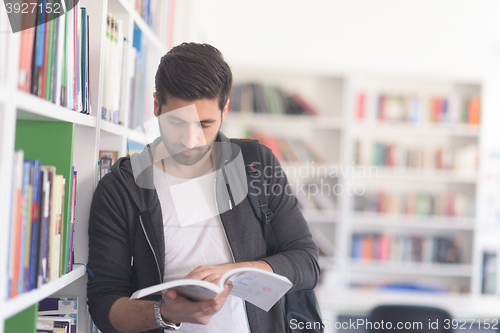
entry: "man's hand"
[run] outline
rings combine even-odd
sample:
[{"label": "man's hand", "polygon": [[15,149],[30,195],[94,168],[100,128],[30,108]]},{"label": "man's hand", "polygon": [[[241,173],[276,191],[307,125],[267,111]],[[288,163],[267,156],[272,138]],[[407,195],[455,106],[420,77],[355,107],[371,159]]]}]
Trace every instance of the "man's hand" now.
[{"label": "man's hand", "polygon": [[222,308],[233,286],[229,284],[224,287],[223,292],[216,298],[217,299],[197,302],[192,302],[179,295],[172,289],[168,290],[163,296],[163,301],[161,309],[162,315],[164,319],[170,322],[177,323],[186,322],[205,325],[209,323],[214,315]]},{"label": "man's hand", "polygon": [[264,261],[254,261],[250,262],[232,263],[217,265],[210,265],[199,266],[189,273],[184,279],[196,279],[214,283],[217,284],[222,276],[227,272],[232,269],[243,267],[251,267],[263,269],[268,271],[273,272],[272,268]]}]

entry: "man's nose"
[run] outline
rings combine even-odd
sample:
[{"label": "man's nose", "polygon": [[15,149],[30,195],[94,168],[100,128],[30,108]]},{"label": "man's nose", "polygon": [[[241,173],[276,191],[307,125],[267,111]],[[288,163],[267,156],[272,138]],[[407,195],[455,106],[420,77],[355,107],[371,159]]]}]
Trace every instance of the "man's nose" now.
[{"label": "man's nose", "polygon": [[181,141],[181,142],[186,148],[191,149],[196,147],[202,140],[203,136],[203,132],[200,125],[198,124],[191,124],[185,128],[182,134]]}]

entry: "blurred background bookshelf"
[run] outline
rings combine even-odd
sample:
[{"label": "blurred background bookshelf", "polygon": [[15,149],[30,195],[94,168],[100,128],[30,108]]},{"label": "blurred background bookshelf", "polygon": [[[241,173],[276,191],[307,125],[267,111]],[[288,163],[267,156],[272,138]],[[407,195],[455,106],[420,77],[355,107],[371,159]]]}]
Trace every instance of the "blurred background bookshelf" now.
[{"label": "blurred background bookshelf", "polygon": [[[462,22],[481,22],[500,28],[486,8],[499,8],[492,2],[483,3],[484,7],[447,2],[406,5],[391,0],[382,4],[333,2],[310,5],[295,3],[288,5],[286,18],[275,20],[281,10],[277,4],[257,2],[268,10],[257,15],[257,7],[220,0],[209,7],[197,0],[194,16],[197,20],[194,37],[219,46],[232,66],[237,85],[236,106],[222,129],[232,136],[251,136],[274,142],[282,165],[298,193],[298,198],[320,250],[323,273],[317,292],[324,315],[334,321],[338,314],[366,315],[373,306],[384,303],[436,304],[449,310],[454,317],[499,318],[500,312],[492,309],[499,304],[498,246],[493,243],[500,232],[498,190],[499,147],[492,121],[498,121],[498,107],[500,35],[480,23],[473,27]],[[273,107],[270,90],[286,96],[300,96],[314,111],[282,112],[283,107]],[[286,149],[299,139],[314,147],[318,159],[309,157],[294,159]],[[217,12],[221,8],[246,15],[234,15],[223,24],[203,19],[220,17]],[[312,193],[328,183],[331,190],[319,200]],[[226,23],[235,25],[234,33],[223,34]],[[249,18],[256,14],[261,20],[258,26],[250,24]],[[442,14],[453,22],[453,28],[443,26]],[[269,107],[263,108],[259,100],[270,98]],[[466,37],[472,33],[483,38],[479,41]],[[254,102],[247,91],[258,91]],[[425,9],[435,5],[437,10],[429,14]],[[236,47],[243,39],[247,48]]]}]

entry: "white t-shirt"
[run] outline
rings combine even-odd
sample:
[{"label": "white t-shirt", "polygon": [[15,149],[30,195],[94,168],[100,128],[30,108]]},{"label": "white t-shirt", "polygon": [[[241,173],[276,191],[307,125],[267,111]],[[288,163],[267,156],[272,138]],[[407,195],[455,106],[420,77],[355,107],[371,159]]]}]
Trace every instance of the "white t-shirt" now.
[{"label": "white t-shirt", "polygon": [[[194,269],[201,265],[214,265],[234,262],[230,250],[221,222],[216,210],[214,193],[215,175],[214,169],[202,176],[194,179],[182,179],[171,176],[154,166],[154,179],[162,211],[165,241],[165,259],[164,282],[183,278]],[[213,316],[211,322],[207,325],[183,323],[178,332],[201,333],[250,333],[243,300],[233,296],[229,296],[221,310]]]}]

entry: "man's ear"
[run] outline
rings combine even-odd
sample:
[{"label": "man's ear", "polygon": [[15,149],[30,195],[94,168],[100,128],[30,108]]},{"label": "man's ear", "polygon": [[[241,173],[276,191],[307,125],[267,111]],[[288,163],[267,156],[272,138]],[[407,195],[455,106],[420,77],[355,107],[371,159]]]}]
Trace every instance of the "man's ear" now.
[{"label": "man's ear", "polygon": [[226,116],[228,111],[230,100],[229,98],[226,103],[222,112],[222,116],[221,123],[224,122]]},{"label": "man's ear", "polygon": [[158,117],[160,113],[160,105],[157,97],[157,93],[155,92],[153,93],[154,101],[154,113],[155,117]]}]

